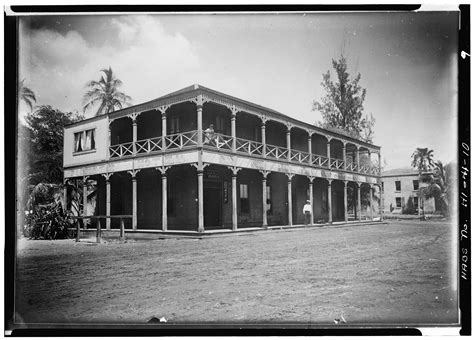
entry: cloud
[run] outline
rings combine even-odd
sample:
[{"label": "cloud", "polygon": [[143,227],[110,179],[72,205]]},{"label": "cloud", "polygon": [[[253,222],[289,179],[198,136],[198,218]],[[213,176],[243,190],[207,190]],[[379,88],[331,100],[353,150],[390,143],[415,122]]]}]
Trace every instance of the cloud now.
[{"label": "cloud", "polygon": [[86,83],[93,79],[99,79],[101,69],[111,66],[117,76],[124,83],[122,90],[131,96],[135,103],[153,99],[163,94],[191,84],[187,74],[195,74],[199,67],[199,58],[191,42],[180,34],[166,32],[157,18],[150,16],[124,16],[113,18],[104,17],[116,33],[115,39],[105,39],[105,43],[100,45],[88,43],[88,37],[83,36],[77,31],[69,31],[64,34],[48,29],[42,29],[29,31],[23,30],[20,42],[20,78],[26,78],[28,86],[35,91],[39,105],[51,104],[56,108],[67,111],[80,110]]}]

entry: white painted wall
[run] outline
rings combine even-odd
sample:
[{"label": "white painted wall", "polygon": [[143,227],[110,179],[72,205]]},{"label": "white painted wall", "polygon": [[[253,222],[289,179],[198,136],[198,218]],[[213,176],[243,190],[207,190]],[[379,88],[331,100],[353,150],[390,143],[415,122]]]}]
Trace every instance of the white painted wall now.
[{"label": "white painted wall", "polygon": [[[92,163],[106,160],[107,156],[108,125],[108,120],[106,115],[68,127],[64,129],[63,165],[66,169],[66,167]],[[78,153],[74,153],[74,133],[95,128],[95,150]]]}]

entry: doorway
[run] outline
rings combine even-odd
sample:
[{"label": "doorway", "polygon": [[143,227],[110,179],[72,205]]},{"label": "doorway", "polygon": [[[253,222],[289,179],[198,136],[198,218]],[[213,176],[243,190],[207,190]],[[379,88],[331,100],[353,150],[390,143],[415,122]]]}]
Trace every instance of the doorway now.
[{"label": "doorway", "polygon": [[204,198],[204,225],[206,229],[217,229],[222,228],[222,181],[212,181],[204,181],[204,188],[203,192]]}]

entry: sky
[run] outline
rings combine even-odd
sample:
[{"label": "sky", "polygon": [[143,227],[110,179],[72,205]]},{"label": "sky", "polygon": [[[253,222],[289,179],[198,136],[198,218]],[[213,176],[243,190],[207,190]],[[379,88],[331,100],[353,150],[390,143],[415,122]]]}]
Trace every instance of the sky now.
[{"label": "sky", "polygon": [[[351,76],[361,73],[360,85],[367,90],[363,111],[376,119],[373,143],[381,147],[384,169],[410,167],[412,153],[417,146],[434,149],[434,158],[446,163],[457,159],[457,44],[458,12],[427,12],[341,13],[302,13],[192,14],[188,13],[149,15],[73,15],[20,17],[19,76],[36,93],[37,105],[48,105],[64,111],[82,111],[82,100],[88,80],[99,80],[101,69],[110,67],[123,83],[122,90],[133,98],[132,104],[138,104],[194,84],[198,84],[270,108],[307,123],[321,121],[321,114],[312,110],[314,100],[320,100],[325,94],[321,84],[322,74],[333,68],[330,61],[344,55],[347,59]],[[20,117],[29,109],[22,103],[19,109]]]}]

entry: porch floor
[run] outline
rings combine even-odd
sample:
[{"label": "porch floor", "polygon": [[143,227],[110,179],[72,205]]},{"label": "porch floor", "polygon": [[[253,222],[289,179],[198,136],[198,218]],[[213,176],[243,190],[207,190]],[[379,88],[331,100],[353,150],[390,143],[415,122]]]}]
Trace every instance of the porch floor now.
[{"label": "porch floor", "polygon": [[[346,222],[342,221],[333,222],[332,224],[327,223],[315,224],[311,225],[297,224],[290,226],[289,225],[261,227],[239,228],[235,231],[231,229],[221,229],[207,230],[202,233],[196,231],[182,230],[168,230],[168,231],[144,229],[139,229],[133,230],[129,229],[125,229],[125,240],[138,240],[172,238],[191,238],[200,239],[212,237],[219,237],[237,235],[248,233],[283,230],[287,231],[292,230],[316,228],[329,228],[349,226],[354,226],[372,224],[383,224],[388,223],[380,220],[380,218],[374,218],[373,220],[351,221]],[[101,238],[106,240],[111,239],[119,239],[120,229],[101,229]],[[96,239],[97,230],[93,228],[89,228],[80,230],[81,239]]]}]

